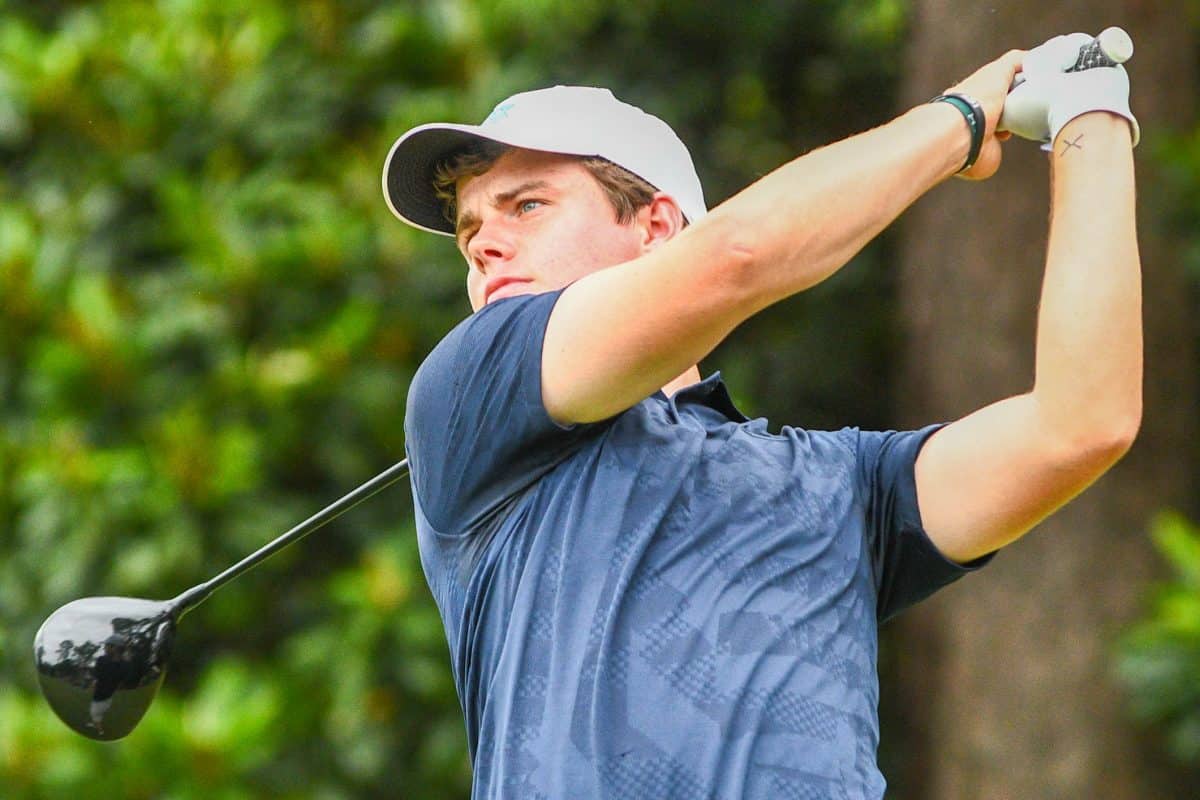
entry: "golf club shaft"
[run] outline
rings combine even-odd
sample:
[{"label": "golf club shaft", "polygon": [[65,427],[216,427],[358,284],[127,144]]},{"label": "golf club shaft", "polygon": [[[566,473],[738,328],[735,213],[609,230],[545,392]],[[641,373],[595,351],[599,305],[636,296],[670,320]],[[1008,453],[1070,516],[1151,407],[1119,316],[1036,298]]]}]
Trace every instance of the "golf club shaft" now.
[{"label": "golf club shaft", "polygon": [[288,531],[211,579],[188,590],[171,601],[172,615],[177,619],[204,600],[219,587],[258,564],[275,553],[324,525],[346,511],[395,483],[409,473],[408,460],[404,459],[297,525]]}]

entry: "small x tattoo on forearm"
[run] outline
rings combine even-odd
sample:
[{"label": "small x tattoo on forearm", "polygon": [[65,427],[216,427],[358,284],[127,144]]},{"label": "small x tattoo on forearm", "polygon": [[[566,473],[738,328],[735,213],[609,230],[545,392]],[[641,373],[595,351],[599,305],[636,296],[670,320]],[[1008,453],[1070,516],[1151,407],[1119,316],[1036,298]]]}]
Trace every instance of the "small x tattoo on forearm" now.
[{"label": "small x tattoo on forearm", "polygon": [[1074,140],[1064,140],[1065,147],[1059,157],[1065,156],[1068,151],[1074,148],[1082,150],[1083,149],[1079,142],[1084,138],[1084,134],[1080,133]]}]

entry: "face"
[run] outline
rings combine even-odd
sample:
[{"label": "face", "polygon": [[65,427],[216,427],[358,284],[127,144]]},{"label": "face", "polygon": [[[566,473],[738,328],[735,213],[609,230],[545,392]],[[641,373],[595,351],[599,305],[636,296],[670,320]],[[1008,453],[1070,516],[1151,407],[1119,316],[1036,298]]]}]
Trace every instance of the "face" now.
[{"label": "face", "polygon": [[598,182],[578,160],[562,155],[517,149],[506,152],[485,175],[461,180],[456,188],[459,213],[457,243],[468,263],[468,292],[473,311],[505,297],[557,290],[592,272],[634,259],[646,251],[646,238],[638,220],[619,225],[613,208]]}]

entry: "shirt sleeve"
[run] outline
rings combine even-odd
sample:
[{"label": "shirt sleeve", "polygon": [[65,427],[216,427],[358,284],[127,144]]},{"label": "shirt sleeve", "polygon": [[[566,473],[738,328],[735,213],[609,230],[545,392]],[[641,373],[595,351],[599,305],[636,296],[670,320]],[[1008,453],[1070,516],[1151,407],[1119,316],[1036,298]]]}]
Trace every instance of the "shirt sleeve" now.
[{"label": "shirt sleeve", "polygon": [[928,537],[924,529],[918,504],[915,481],[915,462],[922,446],[943,425],[933,425],[917,431],[902,432],[860,433],[858,447],[859,480],[867,502],[867,533],[877,592],[877,619],[882,622],[966,574],[982,567],[990,561],[994,552],[962,565],[947,558]]},{"label": "shirt sleeve", "polygon": [[560,291],[509,298],[488,305],[459,324],[434,349],[419,368],[410,386],[405,421],[406,449],[409,454],[413,488],[426,518],[439,532],[449,535],[468,535],[570,453],[588,426],[561,426],[551,418],[543,405],[541,390],[541,356],[546,325]]}]

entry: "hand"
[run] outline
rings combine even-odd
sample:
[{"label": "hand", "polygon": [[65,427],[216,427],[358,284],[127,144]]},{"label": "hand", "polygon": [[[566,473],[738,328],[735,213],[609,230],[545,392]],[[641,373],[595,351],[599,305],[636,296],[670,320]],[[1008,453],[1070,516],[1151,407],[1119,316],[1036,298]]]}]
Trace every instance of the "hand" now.
[{"label": "hand", "polygon": [[1120,65],[1113,67],[1099,67],[1078,72],[1031,77],[1011,92],[1001,124],[1017,136],[1043,143],[1042,150],[1050,150],[1061,129],[1074,118],[1093,111],[1107,111],[1125,118],[1131,126],[1132,145],[1136,146],[1140,138],[1140,127],[1129,106],[1129,80],[1124,68]]},{"label": "hand", "polygon": [[1132,139],[1135,147],[1140,136],[1139,124],[1130,111],[1128,77],[1123,67],[1095,68],[1069,74],[1063,71],[1074,65],[1080,49],[1093,39],[1088,34],[1076,33],[1051,39],[1027,53],[1019,80],[1024,79],[1007,97],[998,129],[1009,131],[1020,137],[1044,143],[1043,149],[1048,150],[1062,127],[1073,118],[1090,111],[1108,111],[1126,118],[1131,126]]},{"label": "hand", "polygon": [[999,58],[985,65],[964,80],[947,89],[945,93],[960,92],[972,96],[979,102],[985,113],[985,132],[979,157],[971,169],[957,176],[974,180],[983,180],[995,173],[999,167],[1002,158],[1001,143],[1009,138],[1009,133],[997,133],[997,127],[1006,98],[1016,75],[1021,72],[1026,52],[1021,50],[1011,50]]},{"label": "hand", "polygon": [[997,130],[1010,132],[1022,138],[1040,142],[1049,141],[1049,110],[1056,85],[1050,76],[1061,76],[1073,65],[1081,48],[1090,42],[1091,37],[1084,33],[1054,36],[1026,53],[1022,68],[1005,100]]}]

